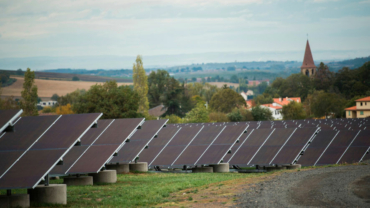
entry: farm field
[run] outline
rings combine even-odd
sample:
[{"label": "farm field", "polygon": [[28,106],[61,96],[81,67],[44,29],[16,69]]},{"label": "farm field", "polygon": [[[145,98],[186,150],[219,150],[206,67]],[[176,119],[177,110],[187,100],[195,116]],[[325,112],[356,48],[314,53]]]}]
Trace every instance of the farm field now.
[{"label": "farm field", "polygon": [[232,86],[236,88],[239,87],[239,84],[237,83],[221,82],[207,82],[212,85],[216,85],[218,88],[222,88],[225,84],[228,86]]},{"label": "farm field", "polygon": [[[38,97],[49,98],[55,93],[61,96],[65,95],[78,89],[83,89],[88,90],[92,86],[96,84],[102,84],[105,82],[98,82],[76,81],[65,81],[53,80],[35,79],[35,84],[38,88]],[[11,85],[6,87],[2,87],[2,96],[9,96],[20,97],[23,89],[24,78],[20,77],[11,77],[16,79],[17,81]],[[118,86],[127,85],[132,85],[132,83],[118,83],[117,82]]]}]

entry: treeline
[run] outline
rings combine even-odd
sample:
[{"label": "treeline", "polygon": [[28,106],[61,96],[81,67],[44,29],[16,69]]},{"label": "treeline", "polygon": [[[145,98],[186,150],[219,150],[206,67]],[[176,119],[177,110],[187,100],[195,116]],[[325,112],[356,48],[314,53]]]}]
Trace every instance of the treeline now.
[{"label": "treeline", "polygon": [[[335,117],[345,117],[344,108],[350,107],[355,105],[355,100],[363,97],[370,96],[370,62],[366,62],[363,66],[352,70],[346,67],[343,68],[335,73],[329,70],[329,67],[323,63],[320,64],[314,77],[310,78],[301,74],[294,74],[286,78],[287,79],[279,78],[275,79],[270,86],[267,87],[263,95],[258,96],[255,100],[256,103],[264,104],[272,102],[272,98],[283,97],[300,97],[304,103],[295,106],[299,111],[297,109],[297,115],[300,114],[299,118],[317,118],[330,116]],[[284,119],[297,119],[293,116],[284,116]],[[283,116],[284,114],[284,107],[283,109]]]}]

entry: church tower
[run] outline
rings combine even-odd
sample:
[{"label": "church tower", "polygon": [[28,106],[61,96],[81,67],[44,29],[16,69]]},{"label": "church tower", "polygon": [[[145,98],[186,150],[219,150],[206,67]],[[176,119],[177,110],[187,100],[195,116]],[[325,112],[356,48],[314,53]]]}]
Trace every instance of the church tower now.
[{"label": "church tower", "polygon": [[316,74],[316,70],[317,68],[314,63],[313,57],[311,51],[309,43],[309,41],[307,40],[305,52],[303,62],[301,68],[301,73],[307,76],[311,77],[315,75]]}]

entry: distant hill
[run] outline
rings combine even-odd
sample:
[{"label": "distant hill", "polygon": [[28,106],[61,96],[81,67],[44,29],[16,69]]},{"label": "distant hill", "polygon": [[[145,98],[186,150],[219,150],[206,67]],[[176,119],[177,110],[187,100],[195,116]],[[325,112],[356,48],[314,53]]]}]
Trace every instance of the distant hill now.
[{"label": "distant hill", "polygon": [[[103,82],[112,80],[116,80],[118,82],[123,83],[128,82],[132,82],[132,80],[130,79],[119,78],[113,77],[105,77],[92,75],[80,74],[60,73],[51,72],[35,71],[35,77],[36,79],[57,80],[68,81],[72,81],[72,78],[76,76],[78,77],[80,81],[95,82]],[[0,74],[5,73],[11,75],[20,76],[24,76],[24,71],[3,70],[0,70]]]},{"label": "distant hill", "polygon": [[351,69],[359,68],[360,67],[365,63],[369,61],[370,61],[370,56],[366,57],[358,58],[353,59],[336,62],[331,62],[327,63],[331,71],[337,71],[343,68],[343,67],[347,67]]}]

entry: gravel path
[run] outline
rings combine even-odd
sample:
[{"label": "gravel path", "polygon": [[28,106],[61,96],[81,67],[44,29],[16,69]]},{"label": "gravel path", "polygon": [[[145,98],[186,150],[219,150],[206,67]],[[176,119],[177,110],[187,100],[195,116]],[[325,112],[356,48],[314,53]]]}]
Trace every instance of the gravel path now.
[{"label": "gravel path", "polygon": [[239,196],[238,206],[243,207],[370,207],[370,163],[367,162],[368,165],[350,165],[338,167],[319,168],[317,169],[287,173],[284,173],[270,181],[255,184],[255,187],[246,188],[244,193]]}]

